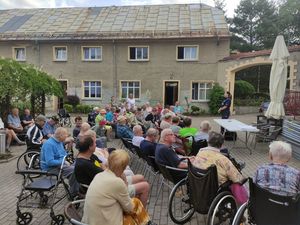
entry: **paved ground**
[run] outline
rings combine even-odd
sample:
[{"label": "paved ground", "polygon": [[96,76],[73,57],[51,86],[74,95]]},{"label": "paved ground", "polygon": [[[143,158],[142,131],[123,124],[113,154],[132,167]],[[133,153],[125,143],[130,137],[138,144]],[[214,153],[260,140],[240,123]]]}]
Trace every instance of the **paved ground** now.
[{"label": "paved ground", "polygon": [[[0,195],[1,199],[0,212],[0,224],[3,225],[16,224],[16,197],[21,189],[22,176],[15,174],[17,158],[8,162],[0,164],[0,169],[1,173],[0,180]],[[252,176],[258,165],[268,162],[267,152],[268,150],[268,145],[264,143],[259,143],[251,156],[247,149],[236,148],[231,151],[234,157],[238,159],[246,162],[246,167],[243,171],[244,176]],[[163,189],[163,193],[158,199],[158,201],[154,208],[154,204],[156,197],[158,180],[156,181],[152,189],[152,193],[148,210],[152,219],[158,224],[162,225],[173,224],[167,214],[167,208],[168,198],[170,190],[166,187]],[[31,224],[39,225],[40,224],[51,224],[49,213],[49,210],[43,209],[38,209],[30,210],[22,209],[23,212],[28,211],[33,212],[34,218]],[[213,122],[214,117],[199,117],[193,119],[193,125],[199,128],[200,121],[205,119],[210,120],[214,130],[219,131],[218,125]],[[245,115],[241,116],[235,116],[233,117],[243,122],[248,123],[255,122],[256,118],[255,115]],[[205,216],[195,214],[189,224],[204,224]],[[26,150],[24,146],[13,146],[12,149],[14,155],[19,155]],[[56,214],[63,213],[63,206],[67,203],[66,199],[55,207]],[[108,143],[110,147],[122,147],[120,140],[114,140]],[[293,158],[289,164],[297,168],[300,168],[300,161]],[[244,138],[243,134],[238,134],[239,138]],[[227,142],[226,144],[231,147],[233,143]],[[237,146],[242,146],[242,143],[237,143]],[[67,221],[65,224],[69,224]],[[150,178],[150,180],[154,177]]]}]

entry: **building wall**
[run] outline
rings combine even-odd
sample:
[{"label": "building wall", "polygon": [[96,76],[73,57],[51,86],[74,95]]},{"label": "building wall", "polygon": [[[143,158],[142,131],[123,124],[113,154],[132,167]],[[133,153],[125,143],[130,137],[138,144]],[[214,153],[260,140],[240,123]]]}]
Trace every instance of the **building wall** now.
[{"label": "building wall", "polygon": [[[55,77],[56,79],[68,81],[68,94],[77,95],[81,98],[83,97],[82,80],[98,80],[102,81],[102,99],[97,101],[82,99],[82,102],[89,104],[103,104],[109,102],[110,97],[115,94],[119,97],[119,88],[120,80],[141,80],[141,102],[148,100],[146,95],[150,93],[152,102],[158,101],[163,102],[163,97],[164,81],[171,80],[180,80],[180,86],[179,100],[183,102],[186,95],[190,100],[191,90],[191,80],[207,80],[218,81],[218,61],[229,55],[229,39],[222,39],[218,41],[214,38],[210,39],[166,40],[149,40],[105,41],[57,42],[35,41],[19,42],[15,41],[7,42],[0,42],[0,55],[8,58],[12,58],[13,47],[26,47],[26,63],[34,64]],[[185,62],[180,62],[176,60],[176,45],[199,45],[199,58],[197,61]],[[140,46],[138,45],[149,46],[149,61],[143,62],[132,62],[128,61],[128,46]],[[102,61],[92,62],[82,61],[81,46],[102,46]],[[68,60],[61,62],[53,61],[53,46],[67,46]],[[195,103],[205,105],[207,103]]]}]

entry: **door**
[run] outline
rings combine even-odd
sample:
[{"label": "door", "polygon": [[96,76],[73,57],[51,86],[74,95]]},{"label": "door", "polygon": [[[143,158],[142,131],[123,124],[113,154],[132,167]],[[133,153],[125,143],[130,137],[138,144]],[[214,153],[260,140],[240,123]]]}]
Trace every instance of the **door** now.
[{"label": "door", "polygon": [[63,105],[67,98],[67,93],[68,93],[67,89],[68,85],[68,81],[66,80],[59,80],[60,85],[61,84],[63,91],[63,96],[58,98],[58,106],[57,104],[58,109],[62,109],[63,107]]},{"label": "door", "polygon": [[177,100],[178,102],[178,96],[179,82],[177,81],[165,81],[164,84],[164,105],[174,105]]}]

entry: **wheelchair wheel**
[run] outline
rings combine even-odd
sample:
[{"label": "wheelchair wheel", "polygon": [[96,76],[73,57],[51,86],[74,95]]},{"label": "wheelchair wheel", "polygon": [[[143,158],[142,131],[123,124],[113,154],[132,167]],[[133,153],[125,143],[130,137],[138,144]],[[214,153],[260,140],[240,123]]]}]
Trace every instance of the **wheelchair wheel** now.
[{"label": "wheelchair wheel", "polygon": [[174,186],[171,192],[169,199],[168,208],[170,217],[174,223],[179,224],[183,224],[190,220],[190,219],[193,215],[195,210],[194,209],[192,205],[190,204],[188,192],[187,188],[186,179],[183,179]]},{"label": "wheelchair wheel", "polygon": [[244,218],[244,215],[247,208],[247,203],[244,203],[238,210],[235,216],[234,217],[232,225],[238,225],[243,224],[244,220],[243,222]]},{"label": "wheelchair wheel", "polygon": [[[39,152],[37,151],[26,151],[20,156],[19,157],[17,161],[17,170],[38,169],[40,169],[40,161]],[[31,164],[31,165],[28,164],[32,163]]]},{"label": "wheelchair wheel", "polygon": [[19,215],[17,215],[17,224],[20,225],[26,225],[30,223],[33,217],[31,213],[30,212],[26,212],[24,213],[23,213]]},{"label": "wheelchair wheel", "polygon": [[231,193],[227,191],[224,191],[217,195],[214,199],[209,209],[209,211],[207,217],[206,225],[214,225],[218,224],[219,225],[228,224],[228,225],[232,224],[233,219],[237,210],[237,205],[235,200]]},{"label": "wheelchair wheel", "polygon": [[52,218],[51,225],[63,225],[65,220],[65,217],[63,215],[59,214],[60,215],[57,215],[53,217]]}]

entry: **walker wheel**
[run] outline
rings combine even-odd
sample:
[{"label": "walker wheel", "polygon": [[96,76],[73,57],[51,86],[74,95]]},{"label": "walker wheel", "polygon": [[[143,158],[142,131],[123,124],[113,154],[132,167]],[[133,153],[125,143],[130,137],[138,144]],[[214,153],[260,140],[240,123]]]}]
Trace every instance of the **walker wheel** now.
[{"label": "walker wheel", "polygon": [[26,213],[22,213],[22,214],[17,216],[17,224],[20,225],[26,225],[30,223],[33,217],[31,213],[29,212],[24,212]]},{"label": "walker wheel", "polygon": [[52,218],[51,225],[63,225],[65,220],[64,216],[60,214],[58,215],[57,215],[53,217]]}]

